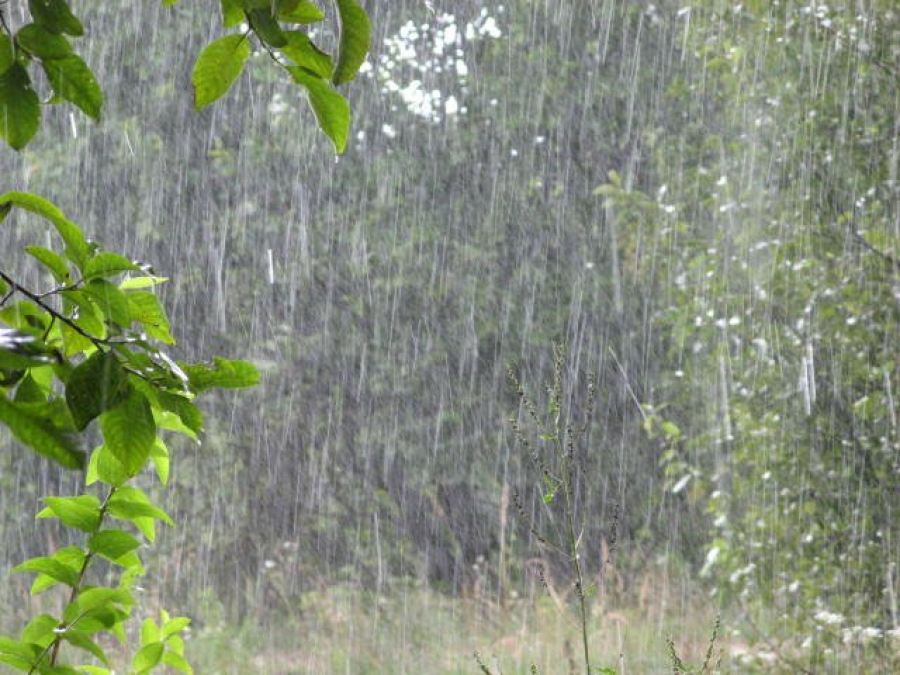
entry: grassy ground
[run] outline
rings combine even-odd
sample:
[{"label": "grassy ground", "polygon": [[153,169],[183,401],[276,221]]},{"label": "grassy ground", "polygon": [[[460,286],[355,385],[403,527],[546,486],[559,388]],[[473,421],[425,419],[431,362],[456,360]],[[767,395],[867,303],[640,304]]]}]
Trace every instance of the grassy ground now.
[{"label": "grassy ground", "polygon": [[[581,653],[580,630],[570,612],[561,612],[549,596],[536,602],[512,601],[505,607],[475,599],[455,599],[421,589],[406,588],[385,597],[345,587],[307,595],[298,614],[269,626],[246,624],[235,636],[224,625],[199,628],[191,638],[190,652],[198,673],[296,675],[308,673],[407,673],[443,675],[481,672],[473,655],[476,651],[494,673],[528,673],[532,663],[541,673],[554,674],[584,671],[570,668],[569,663],[577,664]],[[639,608],[602,611],[598,606],[591,620],[590,642],[596,664],[617,668],[620,673],[672,672],[667,657],[666,636],[674,634],[682,659],[702,662],[714,617],[702,612],[666,614]]]},{"label": "grassy ground", "polygon": [[[262,607],[239,626],[226,621],[220,604],[211,595],[196,611],[195,623],[187,639],[187,653],[197,675],[406,674],[427,675],[484,674],[473,656],[476,652],[494,675],[530,674],[532,663],[542,675],[584,674],[579,628],[572,610],[557,593],[537,592],[529,599],[513,598],[502,604],[473,593],[469,598],[454,597],[412,584],[395,583],[382,595],[350,585],[335,585],[305,594],[291,610]],[[714,608],[692,592],[648,581],[627,594],[627,601],[594,604],[588,630],[593,664],[611,668],[619,675],[643,675],[673,672],[666,640],[672,635],[680,658],[693,667],[703,662],[715,621]],[[722,651],[722,673],[808,673],[837,674],[894,673],[900,663],[900,640],[888,661],[854,647],[839,637],[814,649],[829,656],[812,668],[797,639],[782,652],[782,659],[765,646],[748,647],[733,619],[725,618],[716,643],[716,652]],[[25,594],[10,602],[8,585],[0,623],[15,633],[27,616],[40,609]],[[102,645],[116,662],[120,647],[105,638]],[[117,663],[116,672],[128,672]]]}]

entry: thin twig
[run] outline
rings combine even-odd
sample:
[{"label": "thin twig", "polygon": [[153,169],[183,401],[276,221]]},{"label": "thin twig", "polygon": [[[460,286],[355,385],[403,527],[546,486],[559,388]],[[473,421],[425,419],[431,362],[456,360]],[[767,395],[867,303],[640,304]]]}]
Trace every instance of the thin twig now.
[{"label": "thin twig", "polygon": [[41,294],[35,293],[24,287],[0,269],[0,277],[11,287],[12,291],[18,292],[25,296],[35,303],[53,317],[65,324],[74,331],[92,342],[96,346],[98,347],[131,342],[127,339],[121,339],[101,338],[87,331],[70,318],[61,313],[44,301],[44,298],[53,292]]}]

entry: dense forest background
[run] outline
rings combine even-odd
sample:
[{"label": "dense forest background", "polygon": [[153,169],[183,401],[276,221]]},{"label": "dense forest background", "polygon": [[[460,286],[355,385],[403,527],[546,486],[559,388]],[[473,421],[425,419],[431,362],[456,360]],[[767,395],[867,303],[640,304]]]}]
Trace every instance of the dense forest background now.
[{"label": "dense forest background", "polygon": [[[899,301],[900,15],[893,2],[630,2],[618,0],[368,3],[376,35],[370,65],[349,92],[354,112],[353,140],[339,161],[310,117],[302,93],[253,66],[226,99],[197,115],[187,94],[194,54],[215,33],[217,18],[197,2],[166,9],[155,3],[79,3],[89,34],[84,54],[108,93],[104,121],[96,126],[62,108],[46,111],[44,132],[22,154],[0,153],[4,184],[49,196],[97,239],[151,263],[170,280],[159,293],[193,360],[215,352],[254,361],[265,375],[253,391],[220,395],[207,410],[208,432],[201,446],[181,448],[166,506],[182,526],[162,536],[149,591],[203,622],[262,623],[300,614],[310,593],[337,587],[391,598],[413,586],[498,607],[545,592],[534,568],[538,560],[559,590],[571,583],[559,561],[534,538],[533,525],[554,527],[540,478],[507,422],[521,413],[509,367],[537,400],[552,377],[556,344],[564,349],[565,408],[577,424],[584,412],[588,373],[597,373],[596,411],[580,446],[577,476],[587,566],[595,575],[616,548],[601,602],[643,607],[671,595],[675,609],[694,603],[723,609],[747,641],[760,640],[786,670],[837,673],[850,658],[887,673],[897,656],[900,465],[896,406]],[[64,493],[81,479],[9,444],[0,458],[0,570],[46,547],[46,530],[35,527],[30,506],[45,494]],[[27,586],[14,579],[0,591],[1,623],[13,622]],[[4,268],[21,264],[9,256],[30,233],[0,230]]]}]

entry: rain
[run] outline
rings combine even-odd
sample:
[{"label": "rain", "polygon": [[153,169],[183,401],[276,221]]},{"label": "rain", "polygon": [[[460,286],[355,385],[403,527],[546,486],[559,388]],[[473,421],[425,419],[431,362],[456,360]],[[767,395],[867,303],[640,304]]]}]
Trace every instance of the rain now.
[{"label": "rain", "polygon": [[[192,618],[184,650],[196,673],[292,675],[302,673],[900,673],[900,435],[896,408],[900,379],[900,12],[893,1],[624,0],[363,2],[373,27],[371,50],[356,78],[342,88],[353,110],[349,141],[341,156],[318,127],[302,88],[279,75],[264,50],[256,50],[228,95],[197,113],[191,97],[191,70],[200,49],[223,33],[217,2],[71,2],[87,33],[77,47],[105,91],[102,122],[49,100],[46,80],[35,85],[43,101],[41,131],[23,152],[0,147],[0,192],[23,189],[55,202],[93,241],[147,265],[167,282],[154,287],[178,342],[168,352],[177,360],[246,359],[260,369],[260,385],[201,398],[205,429],[199,443],[171,440],[171,480],[163,487],[149,470],[134,480],[177,522],[141,548],[145,563],[136,618],[168,612]],[[43,497],[83,492],[84,476],[29,452],[0,428],[0,635],[17,635],[30,618],[64,601],[29,594],[30,578],[10,571],[24,560],[79,542],[76,535],[34,519]],[[0,225],[0,270],[39,290],[53,281],[23,253],[25,245],[60,246],[45,222],[13,217]],[[310,36],[330,49],[337,43],[332,4],[320,2],[329,19],[310,27]],[[24,1],[0,3],[13,27],[28,20]],[[0,325],[0,349],[25,349],[19,336]],[[104,642],[114,660],[127,648]]]}]

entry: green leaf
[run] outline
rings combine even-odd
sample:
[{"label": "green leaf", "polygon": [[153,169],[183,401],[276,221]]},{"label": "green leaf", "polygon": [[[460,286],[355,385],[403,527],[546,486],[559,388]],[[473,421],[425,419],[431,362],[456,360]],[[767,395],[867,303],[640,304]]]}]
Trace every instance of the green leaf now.
[{"label": "green leaf", "polygon": [[100,416],[100,426],[106,447],[121,464],[129,475],[135,475],[141,470],[148,460],[151,448],[156,438],[156,426],[153,420],[151,407],[145,396],[132,387],[119,402]]},{"label": "green leaf", "polygon": [[115,632],[117,626],[127,617],[127,613],[117,609],[113,604],[87,610],[81,614],[77,613],[77,602],[73,605],[69,605],[64,612],[63,619],[70,622],[76,620],[78,629],[89,634],[105,631]]},{"label": "green leaf", "polygon": [[184,617],[174,617],[164,622],[166,623],[162,626],[161,639],[164,640],[171,636],[181,632],[187,628],[191,624],[191,619]]},{"label": "green leaf", "polygon": [[43,574],[69,586],[74,587],[78,584],[79,578],[79,571],[52,558],[45,557],[32,558],[13,568],[12,572],[32,572]]},{"label": "green leaf", "polygon": [[75,647],[88,652],[94,656],[103,663],[108,665],[108,660],[102,648],[93,641],[88,633],[75,629],[70,628],[63,633],[64,639]]},{"label": "green leaf", "polygon": [[255,9],[251,10],[246,13],[251,27],[261,41],[272,47],[280,48],[287,44],[287,40],[278,23],[272,14],[270,8],[264,9]]},{"label": "green leaf", "polygon": [[0,77],[0,135],[14,150],[21,150],[37,132],[40,122],[40,105],[38,97],[32,86],[28,73],[20,64],[14,63]]},{"label": "green leaf", "polygon": [[97,278],[106,278],[114,276],[126,271],[133,271],[140,270],[140,267],[120,254],[109,252],[101,252],[88,260],[83,269],[83,275],[85,280]]},{"label": "green leaf", "polygon": [[124,329],[129,327],[132,321],[131,310],[128,298],[117,286],[103,279],[93,279],[83,287],[82,291],[91,298],[111,322]]},{"label": "green leaf", "polygon": [[245,18],[242,6],[239,0],[221,0],[221,8],[224,27],[232,27],[243,22]]},{"label": "green leaf", "polygon": [[310,105],[323,132],[331,138],[338,153],[342,153],[345,148],[349,134],[350,120],[350,107],[345,98],[324,79],[311,71],[301,67],[290,67],[286,67],[296,82],[306,88]]},{"label": "green leaf", "polygon": [[0,75],[4,74],[15,61],[15,53],[12,41],[10,40],[9,36],[0,33]]},{"label": "green leaf", "polygon": [[[80,228],[66,218],[62,211],[50,202],[36,195],[27,192],[11,191],[0,196],[0,207],[9,204],[16,207],[36,214],[51,222],[64,241],[67,248],[66,253],[79,267],[88,254],[88,245]],[[0,105],[0,114],[2,114],[2,105]]]},{"label": "green leaf", "polygon": [[90,533],[96,530],[100,521],[100,504],[98,499],[90,494],[72,497],[46,497],[42,500],[47,504],[47,509],[42,510],[37,517],[41,518],[56,517],[65,525]]},{"label": "green leaf", "polygon": [[144,645],[161,641],[160,634],[160,630],[153,618],[146,618],[142,624],[141,635],[141,644]]},{"label": "green leaf", "polygon": [[[112,561],[117,565],[124,568],[123,575],[120,579],[120,588],[127,588],[130,586],[124,586],[122,582],[126,579],[125,574],[131,574],[135,576],[140,576],[145,573],[145,569],[135,549],[124,554],[118,558]],[[148,537],[148,540],[152,541],[152,539]]]},{"label": "green leaf", "polygon": [[22,642],[36,644],[46,647],[48,644],[52,643],[55,637],[54,631],[59,625],[59,621],[51,615],[45,613],[34,617],[25,627],[22,632],[21,637]]},{"label": "green leaf", "polygon": [[[64,610],[63,619],[69,623],[80,615],[99,609],[109,612],[109,617],[102,620],[107,623],[108,618],[112,618],[114,623],[117,614],[116,609],[131,607],[135,604],[134,597],[127,591],[122,589],[102,587],[91,587],[81,591],[74,602],[70,603]],[[94,615],[102,618],[103,614],[98,612]]]},{"label": "green leaf", "polygon": [[154,419],[157,426],[161,429],[178,433],[185,435],[195,441],[199,440],[196,432],[184,424],[179,416],[171,412],[162,410],[154,409]]},{"label": "green leaf", "polygon": [[147,496],[137,488],[127,486],[119,489],[109,501],[109,512],[112,517],[122,520],[133,521],[137,518],[150,518],[161,521],[170,526],[176,525],[171,517],[163,510],[152,504]]},{"label": "green leaf", "polygon": [[335,84],[341,84],[354,79],[368,52],[371,38],[371,29],[368,17],[366,13],[355,0],[336,0],[341,29],[337,61],[332,80]]},{"label": "green leaf", "polygon": [[[135,524],[148,541],[154,541],[156,538],[156,527],[153,520],[161,520],[171,526],[175,524],[163,510],[156,507],[151,504],[133,504],[119,508],[115,517],[121,520],[127,520]],[[123,513],[127,513],[128,517],[124,517]]]},{"label": "green leaf", "polygon": [[74,37],[83,35],[83,27],[80,21],[72,13],[67,3],[63,0],[29,0],[28,6],[34,20],[42,25],[48,30],[54,33],[64,33]]},{"label": "green leaf", "polygon": [[111,485],[118,487],[128,481],[131,477],[119,460],[115,458],[105,445],[99,445],[92,454],[89,461],[85,478],[85,484],[90,485],[99,480]]},{"label": "green leaf", "polygon": [[135,655],[133,662],[133,667],[138,675],[148,672],[161,662],[164,652],[164,644],[161,642],[155,642],[143,646]]},{"label": "green leaf", "polygon": [[48,392],[38,385],[30,373],[27,373],[19,382],[16,388],[15,396],[14,400],[18,403],[47,403]]},{"label": "green leaf", "polygon": [[165,485],[168,481],[170,470],[170,463],[168,449],[162,440],[158,438],[151,451],[151,459],[154,465],[157,474],[161,483]]},{"label": "green leaf", "polygon": [[185,675],[193,675],[193,669],[184,657],[172,651],[167,650],[162,657],[162,662],[174,668]]},{"label": "green leaf", "polygon": [[126,375],[114,353],[97,351],[79,365],[70,373],[65,391],[66,401],[77,428],[82,430],[95,418],[115,405],[127,382]]},{"label": "green leaf", "polygon": [[103,94],[93,73],[84,61],[77,54],[71,54],[64,58],[43,60],[42,65],[56,95],[74,104],[95,121],[99,121],[103,102]]},{"label": "green leaf", "polygon": [[166,344],[174,344],[175,340],[170,333],[170,324],[163,308],[155,294],[147,291],[135,291],[127,294],[133,320],[142,323],[148,335]]},{"label": "green leaf", "polygon": [[198,111],[223,96],[230,88],[240,75],[250,54],[250,47],[245,35],[228,35],[212,42],[202,50],[195,64],[192,75],[192,82],[195,94],[195,106]]},{"label": "green leaf", "polygon": [[89,540],[88,545],[89,550],[111,561],[115,561],[130,552],[136,549],[140,546],[140,542],[133,536],[125,531],[117,530],[104,530],[97,533]]},{"label": "green leaf", "polygon": [[303,31],[289,31],[284,33],[288,43],[281,48],[281,52],[292,60],[299,66],[311,71],[322,78],[328,78],[334,70],[333,63],[329,55],[319,49]]},{"label": "green leaf", "polygon": [[64,258],[52,250],[36,245],[25,246],[25,250],[33,257],[45,266],[51,273],[57,282],[66,283],[70,278],[70,272],[68,264]]},{"label": "green leaf", "polygon": [[43,25],[32,23],[21,27],[16,36],[16,43],[27,52],[41,59],[56,59],[63,58],[72,53],[72,46],[64,36],[49,31]]},{"label": "green leaf", "polygon": [[[25,658],[0,651],[0,663],[4,663],[11,666],[16,669],[28,673],[33,672],[33,666],[30,660]],[[39,654],[41,650],[37,650]]]},{"label": "green leaf", "polygon": [[319,22],[325,20],[325,13],[316,5],[308,0],[283,0],[277,4],[277,18],[281,21],[289,23],[308,24]]},{"label": "green leaf", "polygon": [[[71,356],[92,349],[94,345],[90,339],[79,333],[65,323],[59,327],[64,345],[64,352],[66,356]],[[87,320],[83,315],[78,322],[83,328]]]},{"label": "green leaf", "polygon": [[[26,672],[32,672],[32,662],[43,652],[43,645],[17,641],[6,637],[0,636],[0,662],[6,663]],[[20,665],[24,661],[24,668]]]},{"label": "green leaf", "polygon": [[[74,323],[91,336],[103,339],[106,335],[106,328],[103,314],[89,295],[80,290],[66,290],[59,294],[78,308],[77,316],[73,319]],[[65,310],[69,311],[72,306],[65,306]]]},{"label": "green leaf", "polygon": [[[57,550],[51,558],[66,567],[78,570],[82,568],[86,554],[84,550],[77,546],[71,546]],[[42,573],[40,573],[34,581],[30,590],[31,595],[35,595],[55,585],[59,580]]]},{"label": "green leaf", "polygon": [[20,405],[10,401],[4,396],[0,396],[0,422],[4,423],[18,440],[36,452],[70,469],[83,469],[85,459],[84,454],[78,450],[75,440],[67,433],[55,427],[47,420],[23,410]]},{"label": "green leaf", "polygon": [[166,392],[158,392],[158,399],[161,406],[165,409],[176,414],[185,426],[196,434],[201,433],[203,426],[203,420],[202,413],[196,405],[183,396]]},{"label": "green leaf", "polygon": [[10,328],[0,327],[0,368],[26,368],[53,363],[52,353],[48,347],[32,335]]},{"label": "green leaf", "polygon": [[214,356],[213,364],[186,364],[178,362],[182,369],[187,375],[193,390],[199,392],[213,388],[244,388],[254,386],[259,382],[259,373],[255,366],[249,362],[237,360],[229,360]]},{"label": "green leaf", "polygon": [[120,282],[119,287],[122,291],[141,289],[151,287],[168,281],[169,279],[165,277],[145,276],[141,276],[139,277],[128,277]]},{"label": "green leaf", "polygon": [[184,654],[184,641],[180,635],[171,635],[166,641],[167,649],[181,656],[185,655]]}]

